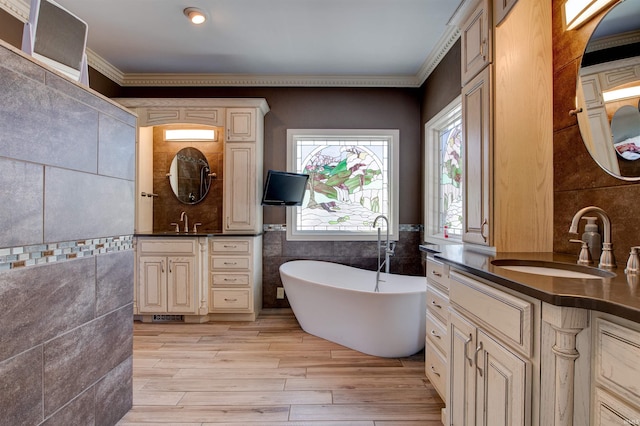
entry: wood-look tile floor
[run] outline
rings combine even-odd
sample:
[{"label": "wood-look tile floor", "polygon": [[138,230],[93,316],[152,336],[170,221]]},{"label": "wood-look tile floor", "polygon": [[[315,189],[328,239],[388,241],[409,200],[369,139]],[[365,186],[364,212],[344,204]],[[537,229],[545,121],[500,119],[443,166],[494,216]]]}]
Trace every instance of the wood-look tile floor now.
[{"label": "wood-look tile floor", "polygon": [[255,322],[192,324],[170,323],[134,324],[133,407],[117,425],[123,426],[154,425],[195,426],[222,425],[303,426],[441,426],[440,413],[443,403],[424,374],[424,354],[392,359],[369,356],[308,334],[301,329],[290,310],[265,310]]}]

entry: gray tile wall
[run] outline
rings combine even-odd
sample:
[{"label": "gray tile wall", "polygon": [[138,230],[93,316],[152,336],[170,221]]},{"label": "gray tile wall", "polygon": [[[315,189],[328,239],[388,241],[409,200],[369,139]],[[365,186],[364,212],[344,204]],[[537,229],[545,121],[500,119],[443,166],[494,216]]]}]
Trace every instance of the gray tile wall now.
[{"label": "gray tile wall", "polygon": [[[290,306],[287,299],[276,299],[276,288],[283,286],[279,273],[279,266],[287,261],[300,259],[328,261],[370,270],[376,270],[378,258],[376,241],[287,241],[285,232],[280,225],[265,225],[265,232],[263,238],[263,308],[281,308]],[[405,225],[400,225],[399,239],[396,244],[395,253],[390,262],[390,272],[396,274],[420,276],[424,274],[423,256],[419,250],[419,246],[422,242],[422,231],[419,226]]]},{"label": "gray tile wall", "polygon": [[114,425],[132,406],[132,311],[134,258],[131,242],[134,220],[135,156],[135,117],[106,99],[43,68],[0,42],[0,207],[0,356],[0,425],[75,424]]}]

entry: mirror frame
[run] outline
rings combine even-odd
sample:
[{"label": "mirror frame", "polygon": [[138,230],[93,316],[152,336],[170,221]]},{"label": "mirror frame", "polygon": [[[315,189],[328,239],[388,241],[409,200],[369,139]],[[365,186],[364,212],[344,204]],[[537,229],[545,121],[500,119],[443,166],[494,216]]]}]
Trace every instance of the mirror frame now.
[{"label": "mirror frame", "polygon": [[[622,0],[612,5],[606,12],[589,37],[584,50],[578,71],[576,87],[576,109],[570,113],[576,115],[582,139],[590,155],[600,168],[612,176],[625,181],[640,181],[640,168],[637,176],[623,176],[620,170],[620,159],[614,147],[610,121],[607,114],[605,101],[602,96],[603,91],[634,81],[640,83],[640,56],[603,62],[593,65],[584,65],[585,57],[589,51],[598,41],[594,41],[593,37],[602,23],[607,21],[607,17],[615,16],[610,13],[621,4],[626,3],[637,2],[640,6],[640,0]],[[638,33],[640,36],[640,26],[638,26]]]},{"label": "mirror frame", "polygon": [[[208,194],[211,186],[212,175],[209,163],[205,155],[197,148],[190,146],[181,149],[176,153],[171,162],[167,177],[169,181],[169,185],[177,199],[182,203],[188,205],[198,204],[204,200]],[[194,163],[202,162],[201,166],[198,171],[200,181],[200,185],[205,185],[205,189],[199,192],[201,196],[199,199],[192,201],[188,201],[188,194],[183,194],[180,192],[181,186],[178,181],[180,177],[180,164],[181,160],[180,155],[184,156],[185,153],[190,151],[199,154],[199,158],[194,158],[188,155],[188,158],[193,158]]]}]

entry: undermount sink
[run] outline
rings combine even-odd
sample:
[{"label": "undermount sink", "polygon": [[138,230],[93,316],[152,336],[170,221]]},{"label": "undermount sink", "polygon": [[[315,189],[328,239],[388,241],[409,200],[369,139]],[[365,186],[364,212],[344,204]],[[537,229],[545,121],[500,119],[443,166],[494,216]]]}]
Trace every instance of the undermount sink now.
[{"label": "undermount sink", "polygon": [[580,265],[548,261],[515,259],[497,259],[490,262],[494,265],[509,270],[531,274],[548,276],[570,278],[593,279],[613,278],[616,274],[612,272],[600,269]]}]

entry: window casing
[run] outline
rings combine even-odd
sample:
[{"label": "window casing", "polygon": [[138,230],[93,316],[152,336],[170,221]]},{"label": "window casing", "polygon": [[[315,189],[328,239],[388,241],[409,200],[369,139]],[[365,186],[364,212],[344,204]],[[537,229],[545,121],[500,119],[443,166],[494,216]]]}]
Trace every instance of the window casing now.
[{"label": "window casing", "polygon": [[425,125],[425,196],[424,217],[425,240],[438,243],[449,241],[460,242],[462,233],[464,188],[462,184],[463,180],[461,101],[459,96]]},{"label": "window casing", "polygon": [[[287,157],[288,171],[310,174],[309,182],[302,206],[287,208],[287,240],[377,240],[377,228],[372,227],[377,216],[382,215],[388,217],[390,239],[398,240],[398,151],[399,131],[395,129],[287,129],[288,152]],[[386,223],[382,220],[377,223],[386,235]]]}]

